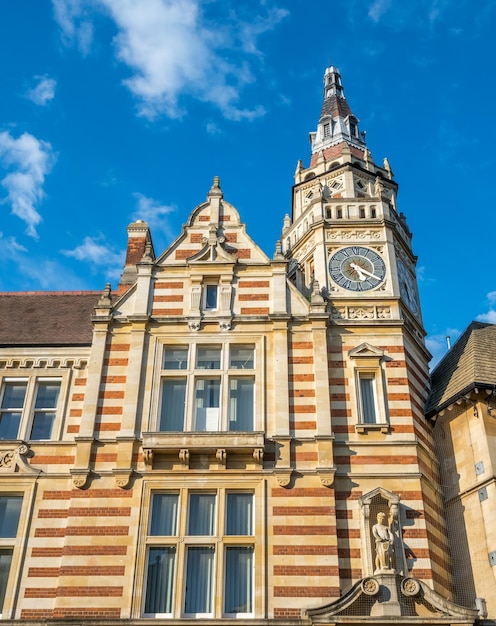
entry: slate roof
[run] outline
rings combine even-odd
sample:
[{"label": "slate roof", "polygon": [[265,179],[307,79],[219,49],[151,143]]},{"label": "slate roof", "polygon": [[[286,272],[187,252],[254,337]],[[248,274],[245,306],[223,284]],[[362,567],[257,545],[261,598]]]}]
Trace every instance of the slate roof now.
[{"label": "slate roof", "polygon": [[352,114],[351,110],[345,98],[334,94],[324,99],[321,112],[320,119],[326,116],[330,116],[333,118],[341,117],[345,118]]},{"label": "slate roof", "polygon": [[92,341],[92,329],[91,318],[101,293],[96,291],[77,292],[16,292],[0,293],[0,347],[11,346],[49,346],[90,345]]},{"label": "slate roof", "polygon": [[440,362],[431,374],[431,394],[427,404],[426,413],[428,417],[452,403],[456,398],[475,387],[484,387],[489,388],[496,384],[496,325],[479,322],[472,322]]}]

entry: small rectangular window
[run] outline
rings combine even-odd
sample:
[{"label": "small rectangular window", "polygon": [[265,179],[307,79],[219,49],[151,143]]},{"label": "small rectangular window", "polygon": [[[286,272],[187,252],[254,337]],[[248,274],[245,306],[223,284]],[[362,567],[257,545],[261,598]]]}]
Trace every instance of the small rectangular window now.
[{"label": "small rectangular window", "polygon": [[195,403],[194,430],[201,432],[206,432],[217,431],[219,428],[220,406],[220,379],[200,379],[196,381],[195,396]]},{"label": "small rectangular window", "polygon": [[[20,517],[22,502],[22,496],[6,495],[0,497],[0,539],[15,539],[17,532]],[[4,603],[11,564],[13,552],[13,546],[11,547],[3,547],[0,551],[0,615]]]},{"label": "small rectangular window", "polygon": [[60,382],[39,382],[36,395],[35,407],[30,438],[32,440],[46,440],[51,438],[60,389]]},{"label": "small rectangular window", "polygon": [[206,284],[204,288],[204,310],[216,310],[218,307],[218,284]]},{"label": "small rectangular window", "polygon": [[185,401],[186,401],[186,378],[180,379],[166,378],[162,380],[162,389],[161,408],[159,430],[163,432],[180,432],[184,430]]},{"label": "small rectangular window", "polygon": [[373,206],[371,209],[371,218],[376,218],[376,210]]},{"label": "small rectangular window", "polygon": [[360,207],[359,210],[359,217],[362,219],[366,217],[365,210],[365,208],[364,207]]},{"label": "small rectangular window", "polygon": [[175,564],[176,550],[175,546],[164,546],[162,547],[150,547],[148,551],[148,559],[146,583],[146,590],[144,610],[144,614],[161,615],[172,614],[173,587]]},{"label": "small rectangular window", "polygon": [[3,394],[0,412],[0,439],[17,439],[23,410],[27,387],[27,382],[4,382]]},{"label": "small rectangular window", "polygon": [[153,536],[175,536],[177,532],[178,494],[154,493],[152,499],[150,530],[149,534]]},{"label": "small rectangular window", "polygon": [[164,349],[164,354],[163,369],[170,370],[183,370],[187,369],[188,353],[188,347],[181,347],[173,348],[169,347]]},{"label": "small rectangular window", "polygon": [[226,527],[225,531],[226,535],[253,535],[253,493],[229,492],[226,495]]},{"label": "small rectangular window", "polygon": [[231,378],[229,382],[229,431],[249,431],[253,430],[254,403],[254,380],[250,378]]},{"label": "small rectangular window", "polygon": [[253,546],[230,546],[225,548],[225,572],[224,595],[224,613],[228,614],[253,613],[253,556],[254,550]]},{"label": "small rectangular window", "polygon": [[342,208],[337,208],[336,213],[336,218],[338,219],[342,219],[343,215],[343,213]]},{"label": "small rectangular window", "polygon": [[217,370],[221,368],[221,350],[220,346],[199,346],[197,350],[197,369],[213,369]]},{"label": "small rectangular window", "polygon": [[189,493],[188,535],[197,536],[213,536],[215,531],[216,495],[213,493]]},{"label": "small rectangular window", "polygon": [[360,374],[359,378],[361,410],[362,416],[362,422],[370,424],[378,423],[378,417],[376,401],[375,378],[373,374]]},{"label": "small rectangular window", "polygon": [[329,137],[331,133],[330,132],[330,125],[329,123],[325,123],[323,127],[324,133],[324,137]]},{"label": "small rectangular window", "polygon": [[232,345],[230,349],[230,362],[229,367],[232,369],[254,369],[254,347],[252,346]]},{"label": "small rectangular window", "polygon": [[212,605],[214,582],[214,558],[215,550],[213,546],[196,546],[187,548],[186,578],[186,582],[184,610],[185,614],[212,614]]}]

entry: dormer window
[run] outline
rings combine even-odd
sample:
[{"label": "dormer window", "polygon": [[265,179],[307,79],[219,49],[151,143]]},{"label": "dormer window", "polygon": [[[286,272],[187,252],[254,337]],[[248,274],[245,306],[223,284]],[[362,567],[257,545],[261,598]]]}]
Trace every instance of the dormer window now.
[{"label": "dormer window", "polygon": [[325,123],[323,127],[324,137],[329,137],[331,134],[330,124],[329,123]]},{"label": "dormer window", "polygon": [[356,123],[350,120],[349,123],[350,132],[350,136],[355,137],[357,136],[357,127]]},{"label": "dormer window", "polygon": [[205,285],[204,290],[204,294],[203,309],[206,311],[213,311],[218,309],[218,284],[209,283]]}]

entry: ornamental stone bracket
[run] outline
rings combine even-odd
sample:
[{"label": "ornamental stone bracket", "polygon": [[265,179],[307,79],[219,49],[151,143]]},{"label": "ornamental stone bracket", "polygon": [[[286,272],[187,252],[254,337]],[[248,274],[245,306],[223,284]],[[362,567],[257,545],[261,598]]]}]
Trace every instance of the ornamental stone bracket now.
[{"label": "ornamental stone bracket", "polygon": [[78,489],[83,489],[87,486],[91,473],[89,469],[71,469],[70,473],[72,477],[73,486]]},{"label": "ornamental stone bracket", "polygon": [[143,460],[146,466],[151,466],[153,465],[154,452],[153,449],[147,448],[143,448],[142,452],[143,456]]},{"label": "ornamental stone bracket", "polygon": [[39,475],[42,471],[31,466],[28,461],[28,455],[30,450],[27,444],[22,443],[16,447],[0,447],[0,473],[18,473],[35,475]]},{"label": "ornamental stone bracket", "polygon": [[322,467],[318,467],[317,470],[317,475],[319,476],[322,486],[327,487],[333,487],[334,479],[336,471],[336,467],[328,467],[330,468]]},{"label": "ornamental stone bracket", "polygon": [[397,624],[407,623],[412,625],[412,616],[422,616],[413,622],[427,624],[435,620],[436,624],[450,625],[457,624],[467,626],[473,624],[480,614],[477,610],[462,607],[444,598],[421,580],[392,573],[385,573],[363,578],[339,599],[324,606],[307,610],[306,614],[312,624],[335,624],[349,622],[350,616],[366,618],[370,617],[376,620],[391,619]]},{"label": "ornamental stone bracket", "polygon": [[114,476],[114,479],[116,487],[124,489],[128,487],[130,483],[133,474],[133,470],[129,468],[130,469],[113,469],[112,472]]},{"label": "ornamental stone bracket", "polygon": [[292,468],[276,468],[274,471],[275,476],[279,486],[287,488],[290,484],[293,471]]}]

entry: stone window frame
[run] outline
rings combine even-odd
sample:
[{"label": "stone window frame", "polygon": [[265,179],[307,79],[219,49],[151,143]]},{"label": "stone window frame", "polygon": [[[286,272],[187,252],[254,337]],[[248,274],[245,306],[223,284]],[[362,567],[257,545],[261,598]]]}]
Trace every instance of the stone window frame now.
[{"label": "stone window frame", "polygon": [[[37,369],[28,369],[23,371],[22,375],[13,375],[9,372],[0,373],[0,406],[2,402],[4,390],[4,383],[13,382],[25,382],[27,385],[24,403],[22,410],[22,414],[17,436],[13,441],[32,441],[39,442],[60,440],[63,426],[64,408],[66,404],[70,380],[70,371],[67,369],[55,371],[57,372]],[[50,439],[31,439],[30,437],[35,409],[35,405],[39,382],[49,382],[51,381],[60,383],[60,387]],[[5,441],[11,441],[6,439],[0,439],[0,442]]]},{"label": "stone window frame", "polygon": [[[12,538],[0,538],[0,550],[12,550],[12,557],[6,587],[4,603],[0,608],[0,620],[15,619],[16,591],[19,584],[29,538],[29,527],[31,523],[31,517],[30,513],[32,509],[36,483],[34,478],[25,478],[2,476],[2,488],[0,492],[0,496],[17,496],[22,497],[22,501],[16,537]],[[2,449],[0,454],[4,459],[6,451]],[[5,470],[0,466],[0,474]]]},{"label": "stone window frame", "polygon": [[[377,348],[366,342],[349,351],[348,357],[353,361],[354,374],[352,380],[355,401],[352,405],[352,414],[355,420],[355,430],[357,433],[364,434],[369,431],[380,431],[384,433],[389,432],[390,425],[388,413],[385,376],[383,365],[385,355],[384,351]],[[363,412],[363,407],[360,388],[361,384],[361,378],[373,378],[374,383],[377,421],[374,423],[365,422]]]},{"label": "stone window frame", "polygon": [[[228,381],[235,377],[253,379],[254,394],[253,401],[253,427],[248,431],[230,431],[222,426],[228,426],[228,407],[222,401],[228,397],[228,393],[221,391],[219,426],[215,433],[235,433],[265,431],[265,369],[264,340],[261,336],[245,335],[234,338],[232,334],[225,337],[218,335],[196,338],[160,338],[157,342],[156,349],[153,385],[152,389],[149,431],[156,433],[168,433],[160,430],[162,380],[166,378],[187,378],[187,384],[184,421],[183,433],[193,435],[201,431],[194,430],[193,426],[194,418],[194,399],[195,381],[199,378],[220,378],[224,387],[228,386]],[[203,369],[198,371],[195,363],[197,347],[220,346],[222,359],[221,368],[216,370]],[[249,370],[229,368],[230,346],[254,346],[254,368]],[[188,364],[186,370],[164,370],[162,366],[165,347],[177,348],[182,347],[188,347]]]},{"label": "stone window frame", "polygon": [[[182,478],[175,480],[147,480],[143,486],[143,494],[138,535],[138,545],[131,617],[150,619],[217,619],[221,618],[236,619],[251,619],[264,614],[264,598],[255,591],[259,584],[264,584],[265,540],[261,539],[260,531],[264,523],[265,507],[263,494],[264,490],[263,481],[255,479],[244,480],[237,478],[218,480],[214,479],[204,488],[199,488],[197,480]],[[213,604],[211,614],[185,614],[184,609],[186,573],[186,552],[188,546],[203,546],[208,545],[215,546]],[[234,547],[253,546],[252,613],[224,614],[225,556],[225,548],[230,546]],[[170,614],[145,614],[146,585],[148,552],[150,547],[159,547],[168,545],[176,546],[172,600],[172,610]],[[213,535],[207,537],[189,536],[186,532],[189,514],[188,501],[190,493],[216,493],[216,527]],[[175,536],[165,537],[150,535],[151,509],[153,495],[158,493],[174,493],[179,495],[177,529]],[[253,510],[252,535],[227,535],[225,525],[226,499],[228,493],[253,493]]]}]

